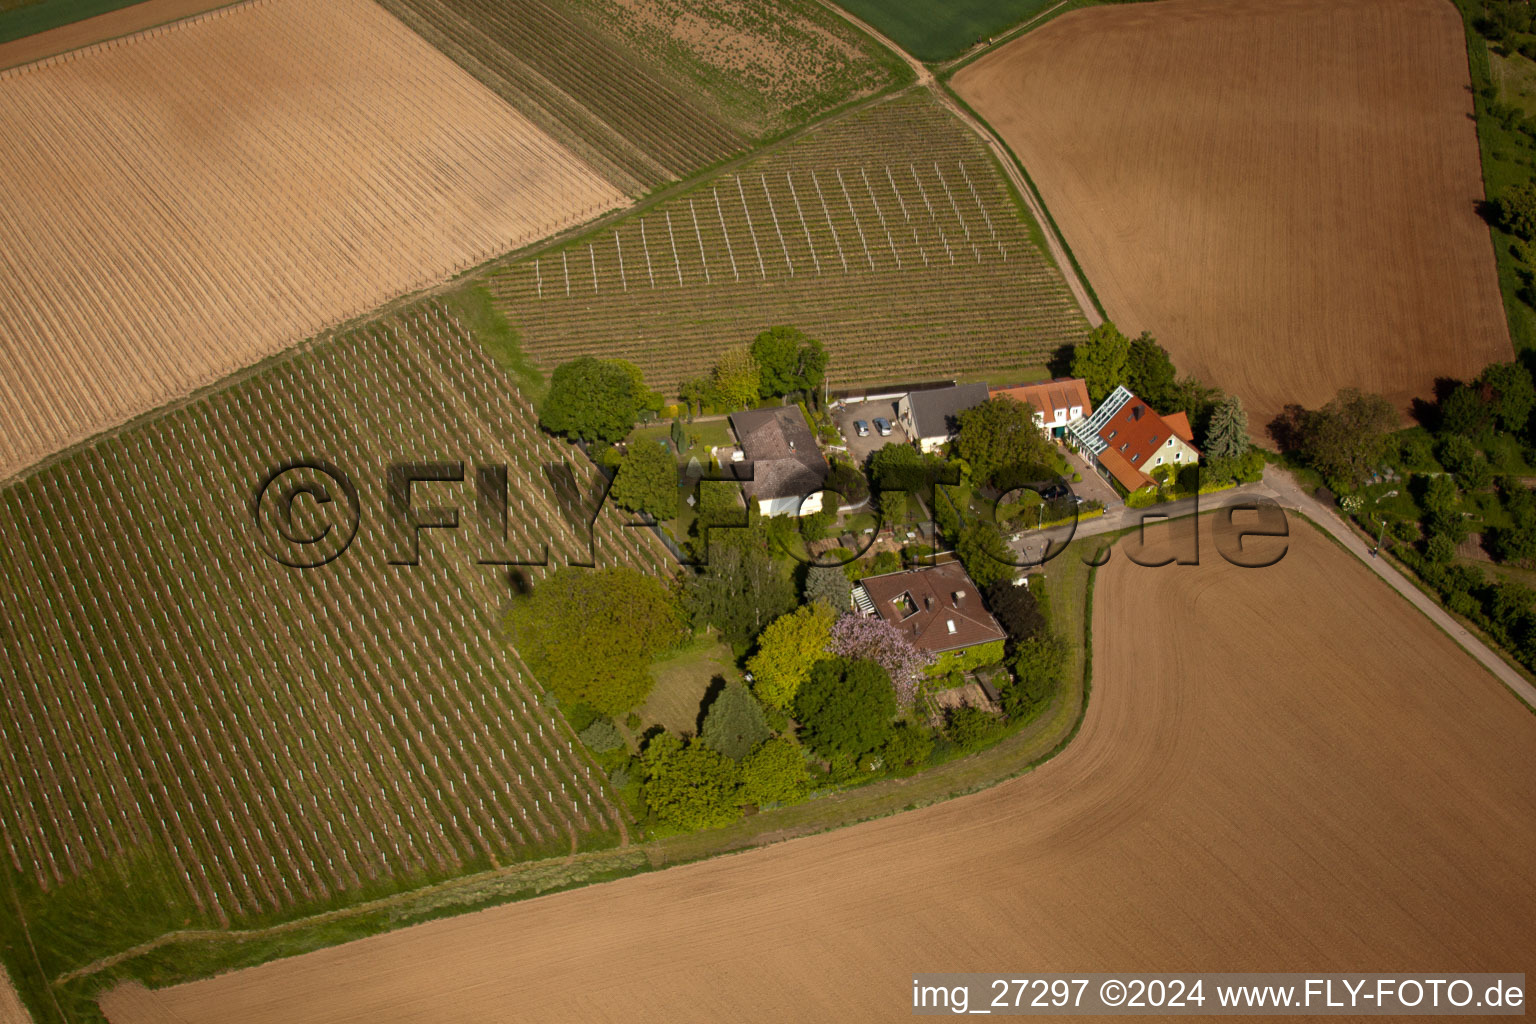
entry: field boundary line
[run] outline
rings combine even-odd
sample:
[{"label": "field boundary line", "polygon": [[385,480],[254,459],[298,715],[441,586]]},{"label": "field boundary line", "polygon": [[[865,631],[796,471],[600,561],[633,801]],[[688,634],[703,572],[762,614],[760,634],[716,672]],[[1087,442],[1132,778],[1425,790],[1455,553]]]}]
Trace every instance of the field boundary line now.
[{"label": "field boundary line", "polygon": [[[147,25],[113,36],[109,36],[20,63],[0,67],[0,81],[17,74],[75,59],[101,49],[107,49],[141,36],[157,34],[207,19],[233,13],[234,9],[266,2],[268,0],[230,0],[224,3],[211,6],[205,10]],[[14,40],[0,46],[2,52],[5,46],[52,32],[73,27],[91,19],[86,18]],[[102,14],[113,14],[129,8],[119,8]]]},{"label": "field boundary line", "polygon": [[976,44],[962,54],[947,61],[938,62],[933,65],[936,75],[944,80],[957,71],[995,49],[999,48],[1014,40],[1063,7],[1081,0],[1059,0],[1048,8],[1013,26],[1004,30],[990,40]]}]

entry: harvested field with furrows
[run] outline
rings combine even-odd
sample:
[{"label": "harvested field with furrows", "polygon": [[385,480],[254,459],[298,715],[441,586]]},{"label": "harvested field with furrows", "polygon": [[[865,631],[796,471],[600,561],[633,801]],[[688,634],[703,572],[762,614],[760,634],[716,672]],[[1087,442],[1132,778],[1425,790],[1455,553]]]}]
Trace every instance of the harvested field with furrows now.
[{"label": "harvested field with furrows", "polygon": [[624,191],[634,195],[720,160],[745,147],[750,139],[780,132],[889,83],[902,65],[815,0],[574,0],[381,0],[383,5],[555,137],[582,155]]},{"label": "harvested field with furrows", "polygon": [[1035,243],[1033,232],[984,146],[944,110],[922,95],[889,101],[825,127],[599,233],[517,263],[492,280],[501,308],[521,333],[525,351],[546,370],[581,354],[626,358],[640,366],[651,386],[670,391],[685,379],[705,374],[720,352],[776,324],[793,324],[824,340],[832,355],[828,379],[837,386],[1043,365],[1056,348],[1081,338],[1088,328],[1060,273]]},{"label": "harvested field with furrows", "polygon": [[[0,493],[1,676],[6,682],[0,718],[0,862],[15,885],[47,978],[168,931],[267,922],[474,870],[621,843],[627,826],[584,753],[504,638],[501,616],[513,592],[510,571],[537,582],[549,568],[478,565],[493,553],[475,518],[478,467],[508,466],[509,557],[590,561],[595,469],[577,449],[545,439],[526,400],[444,307],[430,304],[280,361],[236,385],[64,458]],[[252,520],[280,498],[255,502],[266,476],[293,459],[325,459],[356,486],[361,523],[350,547],[319,569],[292,569],[270,558]],[[416,483],[414,504],[463,508],[461,531],[423,530],[416,567],[389,564],[410,550],[385,529],[386,466],[431,461],[463,462],[464,482]],[[595,563],[665,570],[670,558],[648,531],[620,529],[607,509],[596,520]],[[279,486],[319,483],[330,501],[298,501],[297,532],[346,531],[342,485],[298,470]]]},{"label": "harvested field with furrows", "polygon": [[911,972],[992,970],[1001,958],[1034,972],[1229,970],[1369,972],[1390,964],[1436,964],[1435,970],[1495,970],[1536,957],[1536,884],[1527,865],[1536,836],[1536,723],[1518,701],[1383,583],[1307,523],[1293,518],[1289,553],[1272,569],[1240,569],[1217,557],[1207,532],[1200,567],[1140,568],[1117,551],[1095,583],[1093,693],[1081,731],[1065,752],[1032,773],[971,797],[764,849],[441,921],[155,993],[103,1000],[113,1024],[151,1024],[157,1009],[186,1024],[376,1024],[436,1019],[448,1005],[463,1024],[519,1017],[544,1021],[910,1020]]},{"label": "harvested field with furrows", "polygon": [[108,428],[392,298],[622,204],[624,198],[577,158],[368,0],[313,4],[292,0],[256,1],[0,74],[0,174],[9,185],[0,195],[0,399],[0,479],[76,441]]},{"label": "harvested field with furrows", "polygon": [[1110,317],[1130,331],[1152,330],[1182,368],[1247,399],[1256,434],[1289,402],[1320,406],[1342,385],[1382,392],[1405,411],[1413,397],[1430,395],[1436,376],[1466,377],[1512,354],[1487,227],[1477,212],[1483,192],[1463,25],[1454,5],[1438,0],[1377,4],[1368,0],[1166,0],[1157,4],[1113,5],[1069,13],[965,67],[952,81],[957,91],[999,131],[1024,163]]}]

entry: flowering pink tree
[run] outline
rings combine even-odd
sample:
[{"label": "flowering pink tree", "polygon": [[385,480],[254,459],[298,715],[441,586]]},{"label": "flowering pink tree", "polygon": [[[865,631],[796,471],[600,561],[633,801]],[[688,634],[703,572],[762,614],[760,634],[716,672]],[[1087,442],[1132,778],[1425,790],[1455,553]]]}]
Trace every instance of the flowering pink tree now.
[{"label": "flowering pink tree", "polygon": [[933,663],[933,657],[915,647],[899,629],[880,618],[850,614],[840,618],[832,627],[829,649],[835,655],[869,660],[879,664],[890,676],[899,703],[906,708],[912,705],[924,669]]}]

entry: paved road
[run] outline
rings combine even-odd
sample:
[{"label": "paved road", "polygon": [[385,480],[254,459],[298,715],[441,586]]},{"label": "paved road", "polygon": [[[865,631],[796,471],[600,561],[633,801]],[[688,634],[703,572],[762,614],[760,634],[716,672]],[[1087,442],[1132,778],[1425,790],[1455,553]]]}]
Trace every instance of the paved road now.
[{"label": "paved road", "polygon": [[[1301,512],[1332,536],[1468,652],[1525,703],[1536,709],[1536,688],[1501,657],[1384,559],[1372,557],[1370,547],[1338,516],[1332,507],[1321,503],[1297,483],[1291,474],[1274,466],[1266,466],[1262,481],[1227,491],[1143,509],[1112,508],[1102,517],[1079,523],[1075,536],[1082,537],[1100,535],[1135,526],[1144,513],[1174,518],[1242,503],[1256,497],[1274,500],[1283,507]],[[1031,538],[1027,536],[1013,547],[1039,557],[1038,543],[1029,547]]]}]

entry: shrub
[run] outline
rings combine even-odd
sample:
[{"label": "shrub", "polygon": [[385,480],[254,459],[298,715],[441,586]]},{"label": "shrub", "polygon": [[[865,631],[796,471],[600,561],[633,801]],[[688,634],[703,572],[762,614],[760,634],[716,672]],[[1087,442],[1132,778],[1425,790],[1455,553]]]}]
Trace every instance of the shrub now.
[{"label": "shrub", "polygon": [[789,739],[775,738],[761,743],[743,760],[741,768],[743,784],[742,797],[746,802],[759,805],[792,803],[803,799],[808,792],[810,780],[800,748]]},{"label": "shrub", "polygon": [[617,749],[624,745],[624,739],[615,725],[608,718],[598,717],[579,733],[579,737],[583,743],[595,752],[602,753]]},{"label": "shrub", "polygon": [[647,807],[659,822],[684,829],[717,827],[729,823],[739,816],[741,777],[737,763],[696,739],[687,743],[667,733],[662,733],[651,740],[640,758],[645,776],[643,797]]},{"label": "shrub", "polygon": [[963,706],[950,710],[946,722],[946,735],[961,751],[970,752],[977,750],[996,736],[1001,728],[1002,722],[991,714],[978,708]]},{"label": "shrub", "polygon": [[771,732],[765,720],[762,707],[742,682],[730,681],[710,705],[703,723],[700,738],[705,744],[739,762],[758,744],[770,736]]},{"label": "shrub", "polygon": [[887,769],[898,771],[905,768],[923,766],[931,757],[934,746],[933,736],[929,730],[909,722],[901,722],[896,724],[882,752]]},{"label": "shrub", "polygon": [[876,662],[838,657],[818,663],[797,695],[796,707],[808,744],[823,756],[843,755],[854,757],[882,748],[889,737],[897,701],[888,674]]}]

